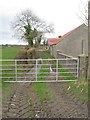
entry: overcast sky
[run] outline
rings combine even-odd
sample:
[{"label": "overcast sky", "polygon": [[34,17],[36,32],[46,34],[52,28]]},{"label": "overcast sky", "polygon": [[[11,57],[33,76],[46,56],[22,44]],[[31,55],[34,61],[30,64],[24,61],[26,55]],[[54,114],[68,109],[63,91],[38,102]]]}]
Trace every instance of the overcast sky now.
[{"label": "overcast sky", "polygon": [[18,44],[22,43],[21,41],[17,41],[16,38],[13,38],[11,32],[12,34],[12,32],[10,28],[10,24],[13,20],[16,14],[24,10],[29,9],[33,11],[37,16],[49,23],[54,23],[55,33],[48,36],[49,37],[59,37],[57,36],[62,35],[71,30],[77,27],[83,23],[83,22],[78,16],[78,15],[80,11],[79,9],[83,10],[84,5],[86,4],[87,0],[1,0],[0,3],[0,44],[7,43],[13,44],[17,43]]}]

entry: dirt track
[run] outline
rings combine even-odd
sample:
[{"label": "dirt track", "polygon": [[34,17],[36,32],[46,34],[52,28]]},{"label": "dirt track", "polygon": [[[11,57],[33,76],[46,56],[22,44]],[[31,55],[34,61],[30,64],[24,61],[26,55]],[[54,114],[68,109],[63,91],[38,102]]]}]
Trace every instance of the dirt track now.
[{"label": "dirt track", "polygon": [[[3,91],[3,102],[2,106],[3,112],[2,117],[5,118],[87,118],[88,116],[88,112],[87,101],[83,101],[79,100],[79,98],[73,94],[67,91],[68,87],[66,83],[47,83],[47,87],[49,90],[51,94],[50,99],[45,101],[41,102],[36,93],[34,87],[34,83],[14,83],[16,84],[15,86],[11,88],[10,94],[7,94],[7,91]],[[30,74],[25,74],[30,78],[28,75]],[[34,73],[34,69],[32,69],[33,71]],[[47,78],[45,79],[48,79],[48,75]],[[47,97],[47,94],[46,95]]]},{"label": "dirt track", "polygon": [[3,97],[3,118],[87,118],[88,116],[87,102],[85,101],[81,101],[73,94],[66,92],[66,90],[68,86],[64,83],[47,83],[49,91],[53,92],[52,93],[51,99],[47,100],[42,103],[40,101],[38,97],[33,88],[33,83],[17,83],[16,87],[12,90],[11,94],[4,99],[4,94]]}]

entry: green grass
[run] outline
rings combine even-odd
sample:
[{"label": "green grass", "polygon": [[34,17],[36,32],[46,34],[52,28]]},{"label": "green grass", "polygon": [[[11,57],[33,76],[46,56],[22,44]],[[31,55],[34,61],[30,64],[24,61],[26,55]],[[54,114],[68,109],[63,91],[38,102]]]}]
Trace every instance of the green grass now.
[{"label": "green grass", "polygon": [[[10,70],[2,70],[2,77],[9,77],[7,78],[3,78],[2,81],[16,80],[14,79],[15,75],[15,70],[14,63],[15,65],[14,59],[17,53],[21,48],[17,47],[6,47],[2,48],[2,60],[6,60],[9,59],[14,61],[3,61],[2,64],[3,65],[2,68],[5,69],[13,69],[9,71]],[[13,66],[10,65],[13,64]],[[12,78],[9,78],[10,77]]]},{"label": "green grass", "polygon": [[[2,98],[8,97],[12,92],[13,89],[14,91],[15,83],[7,83],[3,82],[4,81],[9,80],[7,81],[12,80],[16,80],[12,78],[3,78],[2,81],[2,94]],[[14,58],[19,50],[20,50],[20,48],[14,47],[6,47],[2,48],[2,60],[13,59],[14,61]],[[2,68],[5,69],[3,68],[7,69],[5,68],[10,69],[14,69],[10,71],[6,70],[2,70],[2,74],[0,74],[2,77],[11,77],[9,76],[14,77],[15,77],[15,74],[14,67],[9,64],[14,64],[14,62],[9,62],[3,61],[2,64]],[[0,87],[1,89],[1,85],[0,83]]]},{"label": "green grass", "polygon": [[[40,81],[45,80],[47,75],[48,75],[49,71],[48,67],[49,69],[49,65],[45,66],[46,65],[42,65],[38,74],[37,75],[37,80]],[[47,68],[47,69],[46,70],[46,68]]]},{"label": "green grass", "polygon": [[14,91],[15,85],[15,83],[8,83],[2,82],[2,100],[12,95],[12,91]]},{"label": "green grass", "polygon": [[[88,85],[86,81],[81,80],[77,82],[67,82],[67,85],[71,87],[70,88],[68,91],[76,94],[79,95],[79,98],[84,100],[87,99]],[[51,98],[49,97],[51,93],[50,92],[48,89],[47,84],[48,83],[35,83],[34,88],[41,101],[41,102],[46,101],[44,100]],[[8,48],[3,48],[2,51],[2,59],[14,59],[14,58],[16,54],[20,49],[21,48],[13,47],[6,47]],[[38,75],[38,80],[42,81],[43,79],[44,81],[47,75],[47,73],[45,74],[44,72],[48,72],[45,70],[46,71],[42,71],[44,70],[43,68],[47,66],[41,66],[41,68]],[[42,52],[41,56],[43,60],[44,59],[53,58],[50,54],[49,51],[45,51],[47,52]],[[2,83],[3,89],[4,90],[8,92],[9,94],[9,88],[10,90],[12,85],[13,86],[12,84],[4,83]],[[65,74],[67,73],[62,73],[62,76],[66,76],[65,79],[73,79],[74,81],[75,77],[71,74],[69,73]],[[65,72],[68,70],[62,69],[64,68],[60,65],[59,64],[59,68],[63,68],[59,71],[61,72]],[[2,71],[5,73],[1,75],[5,76],[8,76],[7,71]],[[13,76],[12,77],[14,76],[13,71],[9,73]],[[7,68],[10,68],[10,64],[12,63],[9,63],[8,62],[8,66]],[[5,62],[2,63],[3,65],[7,63]],[[0,83],[0,87],[1,89],[1,85]],[[69,76],[71,77],[66,77]],[[55,64],[54,62],[53,64]],[[5,78],[4,80],[6,80]],[[9,78],[8,80],[10,80]]]},{"label": "green grass", "polygon": [[[71,92],[77,95],[78,95],[79,99],[83,100],[87,100],[88,94],[88,85],[86,81],[81,80],[77,82],[72,81],[74,82],[67,82],[66,84],[71,87],[70,88],[68,91],[69,92]],[[38,95],[41,100],[42,101],[43,101],[48,98],[48,96],[50,93],[50,91],[48,91],[47,84],[48,83],[36,83],[36,91]],[[62,65],[59,65],[59,72],[64,72],[60,74],[60,75],[64,76],[64,79],[67,80],[76,80],[76,77],[71,73],[65,73],[70,71],[67,71],[69,70],[64,69]],[[43,71],[42,67],[43,68],[42,66],[40,70],[39,77],[40,79],[38,80],[45,80],[45,78],[47,75],[48,74],[43,73],[47,71]],[[46,57],[49,58],[51,57],[49,54],[48,52],[48,57],[47,54],[43,54],[41,55],[43,59],[46,59]],[[52,60],[52,64],[54,64],[57,62],[53,61]]]},{"label": "green grass", "polygon": [[4,47],[6,48],[2,48],[2,59],[14,59],[14,58],[17,53],[21,48],[17,47]]},{"label": "green grass", "polygon": [[[47,83],[43,82],[41,83],[35,83],[35,86],[34,87],[37,94],[42,104],[44,101],[45,101],[50,99],[51,95],[51,94],[47,86]],[[40,81],[45,81],[47,76],[49,72],[49,69],[45,69],[45,68],[49,68],[49,64],[48,66],[44,65],[42,65],[39,72],[37,76],[37,80]],[[42,58],[43,59],[45,59],[50,56],[47,56],[47,54],[43,53],[41,54]],[[47,64],[47,61],[45,61],[45,64]]]},{"label": "green grass", "polygon": [[42,59],[54,59],[54,57],[50,55],[50,51],[48,50],[45,51],[41,53],[43,54],[40,55]]},{"label": "green grass", "polygon": [[58,67],[59,68],[60,68],[58,71],[63,73],[60,73],[60,75],[65,77],[63,78],[66,80],[76,80],[77,78],[71,73],[69,73],[69,70],[64,69],[64,67],[63,66],[59,64]]},{"label": "green grass", "polygon": [[79,80],[75,82],[70,82],[66,83],[69,85],[67,86],[70,86],[69,92],[71,92],[78,96],[79,99],[84,100],[88,100],[88,84],[87,80]]},{"label": "green grass", "polygon": [[48,88],[46,83],[35,83],[34,88],[35,88],[35,92],[36,92],[42,104],[44,101],[45,101],[50,99],[50,92]]},{"label": "green grass", "polygon": [[[34,85],[35,90],[41,101],[42,102],[49,98],[49,91],[47,87],[47,84],[45,83],[35,83],[35,87]],[[2,51],[2,59],[14,59],[15,56],[20,49],[21,48],[11,47],[5,47],[7,48],[3,48]],[[3,86],[2,88],[5,92],[6,90],[8,95],[10,91],[13,85],[14,84],[6,83],[2,82],[2,86]],[[45,78],[47,74],[45,74],[43,73],[48,71],[44,70],[41,70],[46,66],[42,66],[38,75],[38,80],[40,80],[40,81],[45,79]],[[2,76],[4,77],[5,76],[6,77],[13,76],[11,77],[15,76],[14,71],[10,71],[9,73],[11,74],[7,74],[7,71],[2,71]],[[48,56],[46,51],[44,54],[44,51],[41,55],[43,59],[47,59],[45,58],[49,57],[49,53]],[[7,68],[11,68],[10,64],[11,64],[11,62],[6,63],[6,62],[1,63],[4,64],[2,65],[8,64]],[[14,80],[12,79],[3,79],[3,81],[6,80]],[[13,63],[12,61],[12,65]]]},{"label": "green grass", "polygon": [[[69,82],[67,82],[67,84],[70,88],[68,91],[73,93],[77,95],[79,99],[83,100],[87,100],[88,98],[88,84],[87,80],[77,80],[78,81],[73,82],[75,81]],[[59,68],[61,68],[59,71],[64,73],[61,73],[62,76],[65,76],[65,78],[63,79],[68,80],[75,80],[77,79],[73,74],[69,73],[65,73],[63,72],[68,72],[68,70],[65,70],[62,65],[59,65]]]},{"label": "green grass", "polygon": [[[9,62],[3,61],[2,64],[2,68],[5,69],[3,68],[8,69],[14,69],[10,71],[6,70],[2,70],[2,77],[11,77],[12,78],[3,78],[2,81],[3,88],[2,86],[2,88],[3,90],[8,87],[9,90],[10,86],[7,82],[7,86],[6,83],[3,82],[4,81],[9,80],[7,81],[11,80],[15,80],[13,77],[15,77],[15,71],[14,66],[11,66],[11,64],[14,64],[14,61]],[[3,47],[2,50],[2,60],[5,60],[10,59],[14,60],[14,56],[15,57],[17,53],[21,48],[17,47]],[[5,67],[5,65],[6,65],[6,66]],[[4,84],[5,84],[5,85],[4,86]]]}]

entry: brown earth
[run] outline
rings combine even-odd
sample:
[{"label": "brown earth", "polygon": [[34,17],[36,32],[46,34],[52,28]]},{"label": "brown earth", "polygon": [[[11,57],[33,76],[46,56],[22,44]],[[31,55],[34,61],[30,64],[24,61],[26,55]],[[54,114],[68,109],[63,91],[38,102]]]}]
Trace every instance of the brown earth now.
[{"label": "brown earth", "polygon": [[[78,96],[75,95],[75,94],[68,91],[68,87],[67,83],[63,82],[64,83],[60,82],[61,83],[46,83],[47,87],[47,89],[49,89],[50,94],[50,98],[45,100],[42,103],[40,100],[34,88],[35,87],[35,83],[14,83],[9,91],[2,91],[3,95],[2,100],[2,117],[5,118],[88,118],[88,111],[87,100],[80,100]],[[28,76],[30,80],[31,79],[29,73],[27,73],[25,77]],[[46,80],[50,79],[48,77],[50,76],[47,76]],[[35,69],[33,68],[31,72],[33,71],[33,73]],[[48,93],[46,93],[46,97],[48,97]]]},{"label": "brown earth", "polygon": [[66,83],[47,83],[48,88],[51,93],[52,93],[50,99],[42,102],[39,99],[35,91],[34,90],[34,83],[16,83],[16,84],[13,88],[11,94],[7,95],[5,94],[8,93],[4,91],[3,94],[3,113],[2,111],[3,118],[87,118],[88,116],[88,114],[87,101],[82,101],[77,97],[73,94],[66,91],[68,87]]}]

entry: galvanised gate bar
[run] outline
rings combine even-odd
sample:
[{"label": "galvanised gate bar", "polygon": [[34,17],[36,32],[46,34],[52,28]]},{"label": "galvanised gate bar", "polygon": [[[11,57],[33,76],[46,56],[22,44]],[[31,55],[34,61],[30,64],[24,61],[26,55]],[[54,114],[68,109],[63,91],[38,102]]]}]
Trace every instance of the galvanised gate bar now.
[{"label": "galvanised gate bar", "polygon": [[63,82],[74,81],[78,80],[78,74],[79,62],[77,58],[68,58],[64,59],[21,59],[13,60],[9,59],[5,60],[1,60],[2,63],[1,74],[2,81],[7,82]]}]

